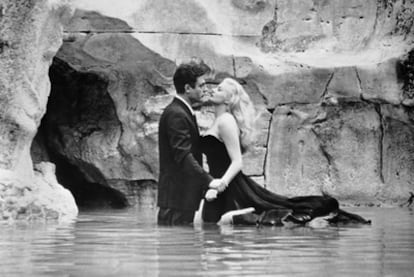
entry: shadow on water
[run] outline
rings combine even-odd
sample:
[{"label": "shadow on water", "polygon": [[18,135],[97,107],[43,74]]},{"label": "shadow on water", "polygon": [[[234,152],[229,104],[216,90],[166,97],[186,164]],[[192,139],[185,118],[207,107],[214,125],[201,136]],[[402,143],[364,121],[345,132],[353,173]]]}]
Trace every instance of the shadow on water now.
[{"label": "shadow on water", "polygon": [[285,276],[289,275],[322,276],[411,276],[414,266],[411,258],[414,254],[414,215],[412,209],[357,208],[353,211],[373,221],[372,225],[315,228],[307,227],[245,227],[219,226],[210,224],[181,227],[168,227],[155,225],[155,209],[145,209],[132,208],[123,210],[96,210],[82,211],[76,221],[63,224],[37,224],[10,226],[0,226],[0,276],[7,276],[93,276],[223,276]]}]

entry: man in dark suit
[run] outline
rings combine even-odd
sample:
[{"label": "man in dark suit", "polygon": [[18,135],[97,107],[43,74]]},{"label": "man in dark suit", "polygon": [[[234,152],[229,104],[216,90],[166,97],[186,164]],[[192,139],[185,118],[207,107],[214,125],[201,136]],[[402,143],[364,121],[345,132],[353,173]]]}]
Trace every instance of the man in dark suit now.
[{"label": "man in dark suit", "polygon": [[159,151],[160,173],[158,185],[158,224],[169,225],[192,224],[195,212],[199,207],[200,202],[208,190],[211,199],[218,188],[222,185],[220,179],[213,179],[202,167],[202,155],[200,147],[200,140],[198,127],[192,105],[199,103],[207,88],[203,75],[207,73],[208,68],[205,64],[192,62],[188,64],[183,64],[178,67],[174,75],[174,84],[177,94],[173,101],[166,107],[160,119],[159,126]]}]

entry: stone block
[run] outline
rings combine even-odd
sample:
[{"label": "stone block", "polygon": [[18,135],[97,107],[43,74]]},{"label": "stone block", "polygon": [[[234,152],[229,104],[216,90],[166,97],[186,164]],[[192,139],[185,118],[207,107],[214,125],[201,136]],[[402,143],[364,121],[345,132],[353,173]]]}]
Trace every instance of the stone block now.
[{"label": "stone block", "polygon": [[375,196],[378,190],[382,189],[380,141],[381,133],[380,117],[374,106],[361,103],[348,105],[319,107],[310,105],[296,106],[283,106],[276,109],[273,117],[270,135],[269,151],[267,156],[265,176],[269,187],[281,194],[295,195],[302,194],[317,194],[323,191],[346,198],[353,198],[368,199]]},{"label": "stone block", "polygon": [[385,62],[368,66],[357,66],[358,74],[361,81],[362,94],[362,98],[368,101],[383,103],[389,103],[395,105],[401,104],[402,98],[402,83],[398,80],[397,73],[397,59],[391,59]]},{"label": "stone block", "polygon": [[385,105],[381,108],[383,120],[383,154],[383,171],[384,181],[387,185],[384,189],[382,196],[387,199],[400,199],[406,197],[414,188],[414,129],[412,122],[414,122],[414,114],[412,108],[395,107],[391,105]]}]

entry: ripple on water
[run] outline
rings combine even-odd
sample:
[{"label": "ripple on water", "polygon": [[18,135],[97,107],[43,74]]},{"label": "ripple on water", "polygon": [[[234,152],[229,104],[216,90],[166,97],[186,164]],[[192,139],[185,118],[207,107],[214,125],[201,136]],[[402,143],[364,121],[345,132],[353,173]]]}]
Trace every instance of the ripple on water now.
[{"label": "ripple on water", "polygon": [[0,276],[82,276],[86,273],[90,276],[112,276],[116,275],[153,276],[282,276],[290,275],[319,276],[390,276],[411,276],[414,266],[411,258],[414,254],[414,219],[412,211],[401,209],[387,209],[371,208],[351,210],[373,220],[372,226],[358,226],[315,228],[305,227],[288,228],[274,227],[239,227],[210,225],[190,227],[158,227],[155,223],[155,211],[141,211],[133,209],[118,211],[93,211],[81,213],[77,221],[66,224],[0,226]]}]

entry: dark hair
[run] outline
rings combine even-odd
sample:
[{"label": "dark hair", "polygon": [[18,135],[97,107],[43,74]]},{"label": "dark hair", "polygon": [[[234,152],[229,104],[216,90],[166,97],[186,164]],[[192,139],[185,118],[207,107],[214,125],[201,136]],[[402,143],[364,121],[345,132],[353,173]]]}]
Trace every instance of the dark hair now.
[{"label": "dark hair", "polygon": [[198,77],[210,72],[210,68],[202,61],[198,60],[193,60],[193,61],[179,65],[173,77],[173,80],[176,91],[179,94],[183,94],[185,91],[185,85],[187,84],[194,88]]}]

